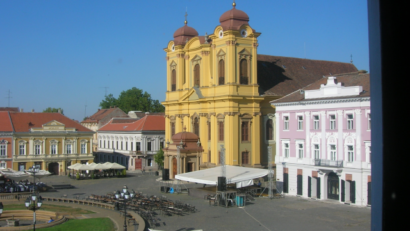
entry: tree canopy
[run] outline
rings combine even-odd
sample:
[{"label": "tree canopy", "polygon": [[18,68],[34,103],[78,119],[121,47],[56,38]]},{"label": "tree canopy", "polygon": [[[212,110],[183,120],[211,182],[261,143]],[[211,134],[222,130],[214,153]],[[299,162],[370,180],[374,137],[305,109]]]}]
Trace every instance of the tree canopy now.
[{"label": "tree canopy", "polygon": [[161,147],[160,150],[157,151],[156,155],[154,155],[154,161],[159,165],[157,166],[161,166],[159,167],[162,168],[164,163],[164,152]]},{"label": "tree canopy", "polygon": [[165,108],[162,106],[158,100],[153,100],[150,94],[140,89],[134,87],[126,91],[122,91],[117,99],[111,94],[107,95],[104,100],[101,101],[100,105],[102,109],[106,109],[111,107],[116,106],[122,110],[126,113],[130,111],[156,112],[164,112]]},{"label": "tree canopy", "polygon": [[59,110],[62,112],[60,113],[64,115],[63,110],[62,108],[53,108],[49,107],[44,110],[42,111],[45,112],[54,113],[58,113],[58,109]]}]

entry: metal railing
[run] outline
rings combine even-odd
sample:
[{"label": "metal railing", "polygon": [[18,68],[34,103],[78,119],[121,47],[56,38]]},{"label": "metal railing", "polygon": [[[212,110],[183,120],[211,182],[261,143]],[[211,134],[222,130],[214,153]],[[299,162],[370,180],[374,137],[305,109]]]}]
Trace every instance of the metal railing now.
[{"label": "metal railing", "polygon": [[333,161],[335,160],[319,159],[315,159],[315,166],[319,166],[334,167],[343,167],[343,160]]}]

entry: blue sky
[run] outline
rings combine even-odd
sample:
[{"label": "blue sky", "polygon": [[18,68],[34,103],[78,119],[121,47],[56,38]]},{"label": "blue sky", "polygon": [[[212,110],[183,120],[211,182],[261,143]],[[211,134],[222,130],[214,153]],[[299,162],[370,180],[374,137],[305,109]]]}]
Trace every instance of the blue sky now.
[{"label": "blue sky", "polygon": [[[37,113],[48,107],[62,107],[66,116],[81,121],[85,115],[89,116],[96,112],[107,88],[107,92],[117,97],[121,91],[136,87],[150,93],[153,99],[164,101],[166,88],[166,65],[164,49],[172,38],[175,30],[184,25],[184,12],[188,8],[188,25],[196,29],[200,35],[212,33],[219,22],[220,15],[232,8],[232,0],[205,1],[193,0],[166,1],[162,0],[141,1],[137,0],[106,1],[102,0],[81,0],[59,1],[48,0],[24,1],[8,1],[2,0],[0,6],[0,107],[8,106],[8,91],[11,90],[10,106],[23,108],[25,112],[34,109]],[[247,13],[250,18],[249,25],[260,33],[258,53],[262,54],[344,62],[350,62],[350,55],[353,55],[353,61],[357,68],[369,71],[367,0],[357,0],[332,1],[326,0],[288,0],[284,1],[272,0],[256,0],[252,1],[236,0],[237,8]]]}]

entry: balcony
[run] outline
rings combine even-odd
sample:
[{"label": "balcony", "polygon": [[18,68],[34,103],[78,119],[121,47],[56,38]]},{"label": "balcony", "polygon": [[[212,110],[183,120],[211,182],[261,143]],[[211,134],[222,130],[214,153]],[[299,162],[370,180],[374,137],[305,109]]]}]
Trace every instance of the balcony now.
[{"label": "balcony", "polygon": [[315,166],[319,166],[332,167],[343,167],[343,160],[333,161],[334,160],[320,159],[316,159],[314,160],[315,162]]}]

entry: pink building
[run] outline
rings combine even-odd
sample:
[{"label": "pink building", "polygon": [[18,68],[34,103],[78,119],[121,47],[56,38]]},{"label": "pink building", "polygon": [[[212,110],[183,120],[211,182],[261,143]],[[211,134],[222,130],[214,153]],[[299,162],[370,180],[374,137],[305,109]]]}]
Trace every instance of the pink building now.
[{"label": "pink building", "polygon": [[344,203],[359,205],[365,205],[370,204],[371,180],[371,131],[370,96],[370,75],[360,71],[358,72],[330,76],[317,81],[280,99],[271,102],[276,108],[276,155],[275,159],[278,185],[278,189],[290,195],[309,197],[313,199],[332,199]]}]

